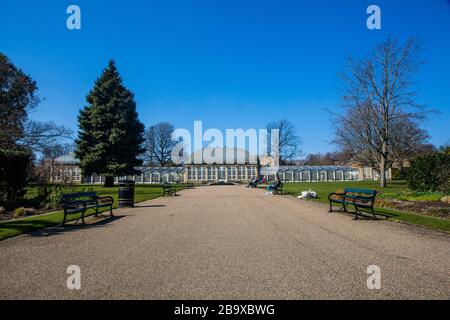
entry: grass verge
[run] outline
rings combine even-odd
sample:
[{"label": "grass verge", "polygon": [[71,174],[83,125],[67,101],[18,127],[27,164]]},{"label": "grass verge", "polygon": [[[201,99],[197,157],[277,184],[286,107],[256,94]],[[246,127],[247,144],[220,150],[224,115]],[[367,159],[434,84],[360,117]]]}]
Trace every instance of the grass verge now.
[{"label": "grass verge", "polygon": [[[16,236],[20,234],[36,230],[59,225],[63,222],[63,212],[60,211],[46,214],[23,218],[22,219],[0,222],[0,240]],[[162,187],[158,185],[136,185],[135,192],[135,201],[136,203],[153,199],[162,196]],[[113,208],[117,208],[118,198],[118,187],[109,188],[105,188],[101,186],[90,186],[83,185],[75,187],[78,190],[70,192],[83,191],[95,191],[98,195],[105,196],[112,196],[114,199],[114,204]],[[67,221],[73,221],[80,218],[80,214],[75,214],[67,216]],[[85,217],[94,214],[94,210],[91,209],[86,212]],[[184,189],[185,185],[177,185],[177,191]],[[108,208],[103,208],[100,212],[106,211]]]},{"label": "grass verge", "polygon": [[[312,201],[328,204],[328,195],[339,190],[342,191],[347,187],[373,189],[377,190],[382,194],[387,195],[391,193],[411,192],[410,191],[405,181],[393,181],[388,184],[387,188],[384,189],[379,187],[378,182],[374,181],[355,181],[351,182],[337,182],[303,183],[284,183],[283,190],[286,195],[297,196],[303,191],[311,189],[318,193],[319,198]],[[441,231],[450,232],[450,219],[429,216],[408,212],[401,211],[388,208],[376,208],[376,214],[387,217],[389,220],[404,223],[408,223],[421,226],[432,229]]]}]

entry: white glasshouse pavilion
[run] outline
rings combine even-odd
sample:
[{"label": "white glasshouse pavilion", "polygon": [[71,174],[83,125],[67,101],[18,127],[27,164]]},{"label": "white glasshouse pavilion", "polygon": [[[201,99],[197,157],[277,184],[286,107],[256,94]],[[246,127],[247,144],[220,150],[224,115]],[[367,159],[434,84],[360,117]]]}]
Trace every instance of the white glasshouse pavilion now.
[{"label": "white glasshouse pavilion", "polygon": [[[156,184],[166,182],[170,183],[179,182],[209,183],[222,181],[229,182],[245,182],[257,177],[265,176],[268,181],[274,181],[277,174],[283,182],[287,183],[294,182],[315,182],[338,181],[375,180],[376,176],[365,168],[361,168],[349,166],[299,166],[261,167],[251,164],[240,164],[214,165],[200,164],[196,165],[190,164],[190,165],[170,167],[142,167],[136,168],[138,173],[133,175],[120,177],[115,177],[116,182],[124,180],[132,180],[139,184]],[[106,177],[94,174],[86,177],[82,177],[80,168],[78,166],[78,160],[72,155],[66,155],[56,160],[58,167],[54,174],[54,181],[57,182],[61,180],[63,176],[69,177],[73,182],[99,184],[104,183]]]}]

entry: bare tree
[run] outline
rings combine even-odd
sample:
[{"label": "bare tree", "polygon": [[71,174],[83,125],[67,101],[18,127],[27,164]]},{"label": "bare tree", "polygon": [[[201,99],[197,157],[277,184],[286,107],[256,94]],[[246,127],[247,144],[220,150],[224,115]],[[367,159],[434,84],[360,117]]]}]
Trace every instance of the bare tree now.
[{"label": "bare tree", "polygon": [[72,177],[65,174],[59,167],[56,161],[58,157],[65,155],[73,151],[74,147],[72,144],[57,144],[49,145],[42,150],[43,156],[38,163],[33,167],[32,178],[38,187],[39,195],[42,199],[46,199],[51,191],[54,183],[54,179],[56,175],[60,176],[60,182],[62,186],[67,187],[72,185]]},{"label": "bare tree", "polygon": [[350,150],[361,163],[375,168],[380,173],[380,185],[386,188],[386,172],[391,166],[396,154],[409,148],[416,141],[422,142],[426,138],[426,133],[418,127],[417,121],[424,117],[424,108],[415,101],[416,94],[412,79],[421,63],[417,58],[421,47],[421,42],[415,38],[411,38],[405,43],[401,45],[395,39],[389,39],[375,47],[371,55],[361,60],[349,59],[347,72],[342,76],[345,93],[343,100],[344,113],[335,115],[336,131],[335,142],[344,150]]},{"label": "bare tree", "polygon": [[[69,143],[63,144],[58,143],[51,145],[49,145],[43,149],[43,161],[46,162],[49,167],[52,174],[51,178],[49,179],[52,183],[55,174],[59,173],[58,167],[61,166],[57,163],[57,159],[62,156],[67,155],[74,151],[74,145]],[[62,181],[68,180],[72,177],[63,177]]]},{"label": "bare tree", "polygon": [[56,125],[54,122],[37,122],[32,120],[28,120],[24,126],[24,132],[22,136],[18,141],[18,143],[27,147],[35,152],[39,153],[44,156],[46,152],[48,152],[49,148],[59,148],[56,146],[68,145],[66,140],[70,140],[73,132],[69,129],[63,126]]},{"label": "bare tree", "polygon": [[302,142],[300,138],[297,133],[297,130],[293,124],[288,120],[284,119],[285,120],[274,121],[276,122],[270,122],[266,127],[269,133],[269,137],[272,129],[279,129],[279,136],[278,149],[279,147],[280,164],[286,164],[292,161],[297,159],[301,154],[300,145],[301,147]]},{"label": "bare tree", "polygon": [[309,154],[306,156],[305,161],[307,165],[316,166],[316,165],[321,166],[333,165],[334,163],[334,154],[327,152],[329,153],[321,154],[322,153],[314,154]]},{"label": "bare tree", "polygon": [[157,164],[163,167],[167,166],[172,163],[171,156],[172,151],[176,144],[176,142],[172,141],[172,134],[174,130],[174,126],[167,122],[162,122],[148,128],[145,134],[146,139],[145,144],[146,154],[145,159],[148,163],[153,164]]},{"label": "bare tree", "polygon": [[434,146],[426,143],[429,138],[428,132],[419,127],[417,123],[410,121],[403,121],[392,126],[392,135],[390,148],[392,152],[392,157],[393,161],[397,162],[401,170],[403,170],[403,163],[408,160],[412,159],[414,156],[434,150]]}]

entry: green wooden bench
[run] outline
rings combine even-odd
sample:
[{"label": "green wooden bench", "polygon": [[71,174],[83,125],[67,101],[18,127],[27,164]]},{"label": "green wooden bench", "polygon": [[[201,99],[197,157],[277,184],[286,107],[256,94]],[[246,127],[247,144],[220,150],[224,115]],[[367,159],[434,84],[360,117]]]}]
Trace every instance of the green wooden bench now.
[{"label": "green wooden bench", "polygon": [[195,185],[193,183],[187,182],[186,185],[186,189],[194,189]]},{"label": "green wooden bench", "polygon": [[163,191],[163,196],[176,196],[176,186],[175,186],[168,184],[164,184],[162,185]]},{"label": "green wooden bench", "polygon": [[346,188],[343,193],[331,193],[328,197],[330,208],[329,212],[333,212],[333,203],[337,203],[342,205],[342,209],[348,213],[346,205],[353,205],[355,208],[355,215],[354,220],[357,220],[359,215],[362,215],[362,211],[369,211],[376,218],[374,210],[374,205],[377,193],[377,190],[363,189]]},{"label": "green wooden bench", "polygon": [[[62,225],[64,226],[66,222],[67,215],[81,213],[81,219],[83,224],[85,224],[84,217],[85,213],[88,209],[95,208],[95,216],[99,215],[99,208],[106,207],[110,207],[110,216],[113,216],[112,208],[114,201],[113,197],[107,196],[99,196],[94,192],[81,192],[77,193],[66,194],[62,195],[61,202],[63,206],[64,212],[64,216]],[[79,219],[74,222],[77,223]]]}]

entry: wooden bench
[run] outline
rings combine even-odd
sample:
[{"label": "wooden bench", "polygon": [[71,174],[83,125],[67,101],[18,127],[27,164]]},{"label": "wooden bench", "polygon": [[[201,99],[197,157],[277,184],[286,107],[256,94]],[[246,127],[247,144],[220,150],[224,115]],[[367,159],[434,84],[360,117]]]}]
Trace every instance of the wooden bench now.
[{"label": "wooden bench", "polygon": [[[64,211],[64,216],[62,225],[64,226],[66,222],[67,215],[77,213],[81,213],[81,219],[83,224],[85,224],[84,218],[85,212],[89,209],[96,208],[95,216],[99,215],[99,208],[106,207],[110,207],[110,216],[113,216],[112,208],[114,201],[113,197],[107,196],[99,196],[94,192],[81,192],[79,193],[66,194],[62,195],[61,203],[62,203]],[[79,219],[74,222],[77,223]]]},{"label": "wooden bench", "polygon": [[163,191],[163,196],[176,196],[176,187],[172,185],[168,184],[164,184],[162,185]]},{"label": "wooden bench", "polygon": [[329,213],[333,211],[332,203],[337,203],[342,205],[342,209],[348,213],[346,205],[353,205],[355,208],[355,215],[354,220],[357,220],[359,214],[362,215],[363,210],[369,211],[376,218],[374,211],[374,205],[376,197],[377,191],[368,189],[358,189],[346,188],[343,193],[331,193],[328,197],[330,208]]}]

